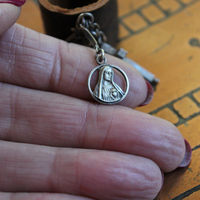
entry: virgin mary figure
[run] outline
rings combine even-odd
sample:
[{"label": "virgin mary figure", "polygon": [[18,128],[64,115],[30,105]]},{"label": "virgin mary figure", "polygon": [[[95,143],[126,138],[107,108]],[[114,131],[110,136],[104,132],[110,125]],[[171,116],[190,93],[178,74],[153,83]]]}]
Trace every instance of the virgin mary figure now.
[{"label": "virgin mary figure", "polygon": [[123,91],[113,80],[114,76],[114,73],[112,67],[108,66],[102,66],[99,72],[98,81],[93,92],[94,94],[97,98],[106,102],[112,102],[117,101],[123,97],[125,93]]}]

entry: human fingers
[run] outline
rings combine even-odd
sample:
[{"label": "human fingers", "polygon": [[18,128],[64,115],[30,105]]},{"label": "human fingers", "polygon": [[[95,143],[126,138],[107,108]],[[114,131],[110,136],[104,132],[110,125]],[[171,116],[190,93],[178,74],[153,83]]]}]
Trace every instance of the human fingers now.
[{"label": "human fingers", "polygon": [[10,193],[0,192],[0,199],[3,200],[91,200],[93,199],[89,198],[78,196],[64,194],[46,193]]},{"label": "human fingers", "polygon": [[115,106],[111,107],[89,103],[89,102],[59,94],[52,93],[28,89],[0,83],[0,139],[18,142],[64,147],[100,149],[123,152],[142,156],[150,159],[157,163],[160,168],[165,172],[169,172],[178,167],[183,159],[185,152],[185,145],[184,140],[181,134],[175,126],[164,120],[121,106]]},{"label": "human fingers", "polygon": [[[49,91],[59,93],[86,100],[91,100],[93,99],[90,94],[87,85],[88,78],[90,71],[96,67],[97,65],[95,61],[94,51],[93,49],[74,44],[70,44],[48,36],[40,34],[25,28],[19,25],[16,25],[8,31],[3,36],[0,41],[0,61],[1,65],[0,78],[0,82],[4,82],[25,87]],[[138,71],[122,60],[106,55],[110,64],[117,65],[122,69],[123,69],[128,76],[130,83],[130,87],[128,95],[121,103],[121,105],[132,107],[132,108],[144,103],[146,99],[151,100],[147,97],[148,89],[152,92],[152,88],[147,87],[147,85],[145,81]],[[125,85],[123,78],[116,73],[115,78],[116,83],[121,86]],[[94,79],[91,85],[95,87],[95,81]]]},{"label": "human fingers", "polygon": [[115,152],[96,150],[92,150],[60,148],[26,144],[0,141],[0,178],[0,190],[4,192],[41,192],[64,193],[74,195],[83,196],[100,200],[125,199],[150,199],[152,200],[158,193],[162,185],[162,174],[158,166],[152,161],[146,158]]},{"label": "human fingers", "polygon": [[12,26],[17,20],[20,14],[21,8],[20,10],[20,6],[24,4],[25,2],[25,0],[0,0],[0,19],[1,23],[0,30],[0,36]]}]

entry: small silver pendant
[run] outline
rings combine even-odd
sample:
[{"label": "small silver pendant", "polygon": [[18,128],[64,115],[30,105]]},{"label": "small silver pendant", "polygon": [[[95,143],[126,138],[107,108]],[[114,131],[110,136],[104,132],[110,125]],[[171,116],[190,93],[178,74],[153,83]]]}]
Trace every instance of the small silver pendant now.
[{"label": "small silver pendant", "polygon": [[[93,24],[94,20],[93,15],[90,13],[83,13],[78,16],[76,27],[80,30],[84,32],[85,36],[89,41],[94,48],[95,48],[96,52],[96,53],[95,57],[97,64],[100,64],[90,72],[88,80],[88,88],[90,93],[94,99],[100,103],[105,104],[115,104],[121,102],[126,96],[128,92],[129,88],[129,81],[127,76],[123,70],[116,66],[115,65],[107,64],[107,60],[104,54],[104,50],[100,47],[97,41],[87,27],[87,25],[91,24],[95,25]],[[114,70],[116,70],[121,74],[125,81],[126,87],[125,91],[123,91],[121,87],[117,84],[114,81]],[[98,77],[96,85],[92,91],[91,87],[91,80],[93,75],[98,69]],[[85,17],[88,17],[90,20],[86,23]]]},{"label": "small silver pendant", "polygon": [[[108,105],[116,104],[122,101],[126,96],[128,92],[129,88],[129,81],[127,76],[123,70],[118,67],[117,66],[105,63],[98,66],[91,71],[89,75],[88,82],[88,88],[90,93],[94,99],[100,103],[105,104],[110,104]],[[121,87],[117,84],[115,83],[114,78],[114,70],[116,70],[121,74],[124,79],[126,86],[126,88],[124,92]],[[98,77],[97,82],[93,90],[91,88],[91,79],[93,75],[97,70],[98,72]]]}]

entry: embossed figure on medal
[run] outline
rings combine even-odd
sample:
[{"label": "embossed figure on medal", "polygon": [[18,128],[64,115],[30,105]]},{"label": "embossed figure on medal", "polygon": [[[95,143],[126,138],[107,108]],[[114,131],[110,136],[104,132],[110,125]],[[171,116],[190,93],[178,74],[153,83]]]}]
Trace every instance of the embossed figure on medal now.
[{"label": "embossed figure on medal", "polygon": [[[94,23],[94,18],[92,14],[88,13],[83,13],[78,17],[76,26],[83,31],[86,37],[92,45],[95,48],[96,52],[95,58],[98,65],[99,65],[90,72],[88,80],[88,88],[90,93],[95,100],[103,104],[115,104],[121,102],[126,96],[129,90],[129,81],[127,76],[123,70],[117,66],[113,65],[107,63],[107,60],[105,56],[104,51],[99,45],[98,43],[92,34],[88,29],[87,26],[90,24]],[[126,88],[124,92],[121,87],[114,81],[114,70],[117,70],[122,76],[126,85]],[[98,72],[98,79],[96,85],[92,91],[91,87],[91,80],[93,75],[97,70]]]}]

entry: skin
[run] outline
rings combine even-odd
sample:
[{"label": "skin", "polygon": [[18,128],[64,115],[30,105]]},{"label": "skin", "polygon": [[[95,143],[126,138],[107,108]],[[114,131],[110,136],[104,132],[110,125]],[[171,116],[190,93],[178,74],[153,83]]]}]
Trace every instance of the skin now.
[{"label": "skin", "polygon": [[[119,59],[107,55],[108,62],[118,66],[128,74],[130,82],[130,91],[127,97],[119,105],[111,106],[100,105],[92,100],[87,88],[87,76],[96,65],[92,49],[64,42],[38,33],[16,24],[14,25],[20,13],[20,8],[12,5],[0,4],[1,21],[0,32],[1,36],[0,41],[0,142],[0,199],[9,200],[87,200],[91,199],[104,200],[122,200],[126,199],[137,200],[150,200],[155,198],[162,186],[163,178],[163,172],[169,172],[177,168],[183,159],[185,151],[185,144],[182,135],[173,125],[166,121],[133,109],[145,101],[147,93],[147,87],[144,80],[137,71]],[[116,73],[115,78],[120,84],[120,80]]]}]

